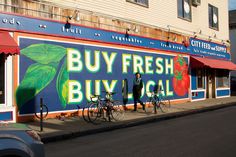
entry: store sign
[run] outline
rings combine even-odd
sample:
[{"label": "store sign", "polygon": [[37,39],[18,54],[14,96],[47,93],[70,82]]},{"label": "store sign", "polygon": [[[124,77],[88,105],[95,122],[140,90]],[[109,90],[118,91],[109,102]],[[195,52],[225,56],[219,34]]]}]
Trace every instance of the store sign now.
[{"label": "store sign", "polygon": [[130,34],[128,36],[124,33],[120,33],[106,30],[90,28],[91,27],[86,27],[79,25],[70,24],[70,28],[67,28],[65,23],[59,22],[55,22],[20,16],[6,14],[0,13],[0,29],[14,30],[28,32],[33,33],[37,33],[49,35],[60,36],[74,38],[103,42],[117,44],[122,45],[126,45],[142,47],[156,49],[171,51],[178,52],[187,53],[187,48],[183,44],[179,44],[175,43],[152,39],[139,36],[135,36]]},{"label": "store sign", "polygon": [[190,53],[196,55],[201,56],[205,56],[215,58],[227,59],[228,60],[230,59],[230,55],[231,54],[227,53],[227,49],[225,45],[222,45],[206,41],[200,40],[198,39],[190,38]]},{"label": "store sign", "polygon": [[8,18],[3,18],[2,21],[2,23],[7,24],[16,25],[14,24],[19,25],[21,24],[20,21],[16,21],[15,18],[7,19]]},{"label": "store sign", "polygon": [[67,28],[65,23],[48,21],[21,16],[12,15],[1,13],[0,16],[0,28],[10,30],[14,30],[34,33],[38,33],[42,34],[59,36],[89,40],[122,45],[126,45],[156,49],[160,50],[178,52],[197,55],[200,56],[205,56],[215,58],[227,59],[228,60],[230,59],[230,55],[231,54],[227,53],[226,46],[206,41],[193,38],[190,38],[190,46],[188,47],[181,44],[174,43],[160,40],[156,40],[151,38],[145,38],[145,37],[130,35],[132,34],[126,35],[124,31],[124,33],[112,32],[107,30],[97,29],[82,26],[78,25],[70,24],[70,28]]},{"label": "store sign", "polygon": [[[167,54],[136,51],[131,50],[80,44],[77,40],[75,43],[66,43],[62,41],[49,41],[26,38],[20,38],[19,42],[21,50],[20,61],[20,83],[16,91],[16,101],[22,115],[23,114],[32,113],[39,108],[34,105],[39,103],[39,99],[42,97],[49,108],[49,111],[56,111],[76,109],[78,104],[81,107],[85,106],[91,94],[100,94],[104,96],[103,91],[115,91],[114,99],[122,101],[122,84],[124,79],[127,78],[129,87],[129,103],[133,103],[132,96],[132,87],[135,72],[140,72],[143,78],[144,86],[142,93],[142,101],[147,100],[146,91],[152,91],[155,85],[161,85],[163,90],[162,94],[172,99],[180,99],[188,97],[188,92],[189,84],[186,84],[187,75],[180,76],[183,71],[187,71],[188,67],[176,63],[180,60],[175,56]],[[178,79],[174,78],[175,69],[179,69]],[[188,58],[182,57],[181,63],[185,62],[188,66]]]}]

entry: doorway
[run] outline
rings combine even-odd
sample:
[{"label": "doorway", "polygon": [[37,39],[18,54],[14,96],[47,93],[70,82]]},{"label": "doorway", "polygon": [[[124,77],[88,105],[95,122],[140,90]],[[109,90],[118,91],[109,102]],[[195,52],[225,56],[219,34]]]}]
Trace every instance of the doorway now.
[{"label": "doorway", "polygon": [[212,99],[210,98],[215,98],[215,69],[206,69],[206,74],[207,78],[206,76],[207,88],[207,92],[206,94],[207,98]]}]

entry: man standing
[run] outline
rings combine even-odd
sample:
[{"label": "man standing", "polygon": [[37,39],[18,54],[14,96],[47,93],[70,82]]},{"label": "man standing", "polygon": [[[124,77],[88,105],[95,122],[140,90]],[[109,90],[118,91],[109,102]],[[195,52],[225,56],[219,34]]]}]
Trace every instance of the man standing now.
[{"label": "man standing", "polygon": [[145,106],[141,100],[140,100],[142,88],[143,88],[143,84],[142,80],[141,75],[138,71],[135,75],[135,77],[133,81],[133,90],[134,106],[134,110],[132,111],[136,111],[137,109],[137,102],[139,102],[142,106],[143,110],[145,110]]}]

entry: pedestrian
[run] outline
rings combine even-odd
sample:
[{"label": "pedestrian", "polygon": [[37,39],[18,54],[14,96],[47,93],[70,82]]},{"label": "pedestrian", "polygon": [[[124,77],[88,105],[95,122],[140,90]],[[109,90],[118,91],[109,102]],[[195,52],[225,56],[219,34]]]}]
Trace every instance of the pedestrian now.
[{"label": "pedestrian", "polygon": [[143,82],[141,76],[141,75],[138,71],[136,74],[135,72],[135,77],[133,81],[133,92],[134,106],[134,110],[132,111],[136,111],[137,109],[137,102],[138,102],[142,105],[142,109],[145,110],[145,106],[143,102],[140,100],[142,88],[143,88]]},{"label": "pedestrian", "polygon": [[123,106],[124,110],[128,110],[127,109],[126,105],[128,101],[128,80],[125,78],[123,81],[122,93],[123,101]]}]

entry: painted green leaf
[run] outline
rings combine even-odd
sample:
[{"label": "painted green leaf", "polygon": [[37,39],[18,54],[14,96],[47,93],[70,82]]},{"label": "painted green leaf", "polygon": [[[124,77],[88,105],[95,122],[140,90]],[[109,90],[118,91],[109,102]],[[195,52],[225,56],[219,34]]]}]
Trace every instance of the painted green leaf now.
[{"label": "painted green leaf", "polygon": [[65,56],[66,52],[66,48],[65,48],[61,46],[49,44],[33,44],[21,50],[21,54],[22,54],[31,59],[37,62],[42,64],[46,64],[54,62],[58,62]]},{"label": "painted green leaf", "polygon": [[62,107],[65,108],[68,100],[68,86],[69,74],[67,70],[67,66],[66,57],[63,64],[64,65],[62,65],[59,73],[57,78],[57,82],[56,86],[58,95],[61,102]]},{"label": "painted green leaf", "polygon": [[49,65],[44,65],[37,63],[36,63],[29,66],[23,79],[18,87],[16,91],[16,101],[19,109],[27,102],[33,98],[49,84],[53,79],[56,74],[57,64],[58,63],[52,63]]}]

